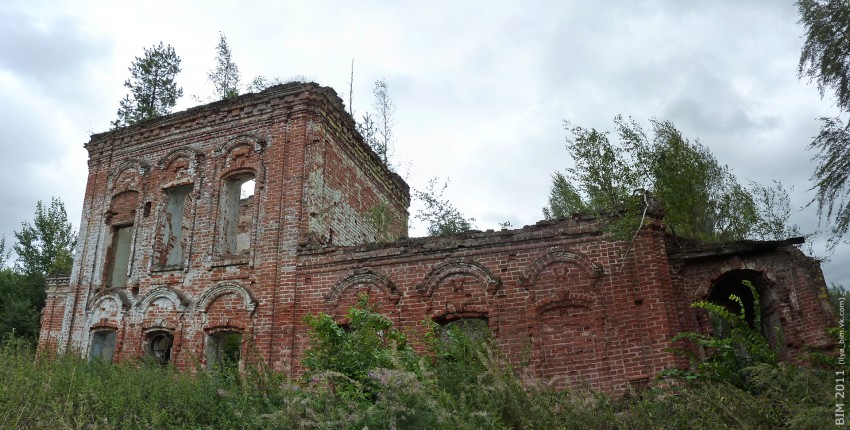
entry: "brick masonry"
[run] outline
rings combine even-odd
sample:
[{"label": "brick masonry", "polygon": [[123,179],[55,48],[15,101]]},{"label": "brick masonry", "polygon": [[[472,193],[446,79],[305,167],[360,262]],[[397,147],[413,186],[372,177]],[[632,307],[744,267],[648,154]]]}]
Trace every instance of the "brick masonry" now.
[{"label": "brick masonry", "polygon": [[[74,266],[70,277],[50,279],[40,341],[41,349],[88,354],[97,332],[115,333],[114,360],[147,355],[152,337],[165,332],[173,338],[170,360],[186,370],[207,362],[212,336],[221,331],[242,334],[241,360],[261,359],[278,370],[298,376],[308,334],[302,318],[308,313],[327,312],[344,324],[344,313],[362,292],[416,342],[422,341],[426,320],[444,323],[467,318],[484,319],[509,358],[530,374],[560,386],[584,384],[613,393],[622,393],[629,384],[640,384],[667,368],[688,366],[684,359],[669,352],[671,337],[683,330],[711,331],[706,315],[688,306],[750,278],[764,297],[762,309],[769,333],[780,329],[783,355],[791,358],[805,347],[828,348],[824,328],[836,324],[825,297],[825,285],[819,266],[796,249],[790,241],[741,243],[723,248],[675,245],[663,232],[661,215],[654,215],[633,241],[615,241],[603,233],[604,221],[586,217],[541,222],[515,230],[472,232],[450,237],[407,239],[409,188],[399,176],[387,170],[363,142],[337,94],[315,84],[291,83],[93,136],[88,144],[89,175]],[[367,221],[367,212],[382,204],[395,222],[383,232]],[[235,204],[228,184],[254,178],[254,196]],[[132,227],[127,262],[122,259],[120,228]],[[246,250],[234,252],[230,221]],[[385,237],[401,238],[385,244],[372,243]]]}]

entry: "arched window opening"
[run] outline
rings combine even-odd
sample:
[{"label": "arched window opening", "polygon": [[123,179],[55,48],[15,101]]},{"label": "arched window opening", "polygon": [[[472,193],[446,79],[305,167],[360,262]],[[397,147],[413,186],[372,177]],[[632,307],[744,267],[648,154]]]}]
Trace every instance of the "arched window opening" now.
[{"label": "arched window opening", "polygon": [[492,336],[487,317],[480,315],[448,315],[436,321],[440,327],[440,333],[443,340],[449,342],[457,341],[460,337],[476,344],[488,341]]},{"label": "arched window opening", "polygon": [[89,361],[96,360],[100,360],[104,362],[112,362],[116,343],[116,332],[113,330],[99,330],[93,332],[91,338],[91,343],[89,351]]},{"label": "arched window opening", "polygon": [[108,246],[105,253],[105,258],[102,276],[103,284],[108,288],[124,288],[128,280],[131,260],[131,246],[134,233],[133,227],[138,201],[138,192],[132,190],[119,193],[112,197],[109,209],[105,215],[105,221],[108,226],[107,232],[108,236],[105,241]]},{"label": "arched window opening", "polygon": [[[708,297],[708,301],[722,306],[732,313],[739,315],[742,310],[742,303],[746,323],[752,328],[757,330],[775,347],[781,337],[781,323],[776,312],[776,296],[772,283],[759,272],[753,270],[745,269],[731,271],[724,274],[716,280]],[[732,331],[728,324],[716,317],[712,317],[711,322],[715,336],[726,336]],[[757,302],[749,287],[745,285],[743,281],[748,281],[753,285],[759,297]],[[741,305],[732,299],[732,295],[740,297]],[[756,325],[757,318],[761,322]]]},{"label": "arched window opening", "polygon": [[173,337],[172,333],[161,331],[149,333],[146,349],[146,354],[159,364],[164,365],[168,364],[171,358],[171,352],[173,344]]},{"label": "arched window opening", "polygon": [[222,229],[221,234],[221,254],[225,256],[236,256],[248,254],[251,248],[251,232],[252,234],[254,208],[256,204],[255,197],[256,182],[253,173],[245,173],[232,176],[225,180],[223,192],[221,218]]},{"label": "arched window opening", "polygon": [[233,331],[221,331],[210,334],[207,338],[206,350],[207,368],[211,370],[216,369],[224,370],[238,368],[239,362],[241,358],[241,351],[242,337],[241,333]]}]

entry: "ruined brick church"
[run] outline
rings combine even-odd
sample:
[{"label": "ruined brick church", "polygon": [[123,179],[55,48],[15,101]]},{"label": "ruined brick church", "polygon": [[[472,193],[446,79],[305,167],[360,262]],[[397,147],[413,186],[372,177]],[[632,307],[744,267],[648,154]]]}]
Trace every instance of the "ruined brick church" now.
[{"label": "ruined brick church", "polygon": [[[420,341],[429,320],[446,325],[475,319],[485,323],[509,359],[552,384],[585,384],[614,394],[644,383],[667,368],[688,366],[685,358],[670,352],[671,338],[681,331],[711,332],[709,316],[688,306],[699,299],[724,303],[731,292],[741,296],[750,314],[761,311],[763,328],[784,357],[794,357],[806,347],[823,348],[831,345],[823,330],[836,323],[826,300],[824,280],[819,265],[794,247],[800,240],[685,246],[664,233],[662,214],[649,210],[647,225],[630,241],[616,241],[602,231],[606,220],[582,216],[540,223],[513,230],[474,232],[438,238],[407,238],[409,188],[403,180],[385,167],[363,141],[335,91],[312,83],[290,83],[92,136],[87,144],[89,173],[74,264],[70,277],[51,278],[42,323],[40,348],[120,361],[144,356],[185,369],[256,358],[294,376],[304,371],[299,362],[308,344],[308,330],[303,321],[305,314],[326,312],[345,325],[345,312],[362,292],[399,328]],[[759,310],[741,280],[751,280],[762,297]],[[379,225],[366,216],[379,206],[390,223]]]}]

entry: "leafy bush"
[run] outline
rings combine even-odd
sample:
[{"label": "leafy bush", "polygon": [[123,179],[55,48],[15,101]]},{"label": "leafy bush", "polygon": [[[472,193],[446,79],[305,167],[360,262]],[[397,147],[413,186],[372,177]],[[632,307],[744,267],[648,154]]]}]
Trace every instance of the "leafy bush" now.
[{"label": "leafy bush", "polygon": [[418,364],[418,358],[409,345],[405,335],[393,327],[392,323],[387,317],[375,312],[365,295],[361,295],[357,305],[347,311],[348,324],[343,327],[327,314],[307,315],[304,320],[312,330],[310,334],[310,348],[304,353],[303,364],[310,370],[304,377],[311,379],[326,377],[332,379],[341,393],[355,397],[372,397],[377,388],[375,380],[370,372],[378,368],[416,371]]},{"label": "leafy bush", "polygon": [[[709,353],[706,360],[691,354],[691,369],[679,375],[690,381],[700,378],[723,381],[743,389],[748,382],[746,371],[748,367],[759,364],[777,364],[778,356],[758,329],[761,325],[759,294],[751,282],[745,279],[742,284],[748,288],[754,300],[753,326],[749,325],[744,304],[741,298],[733,294],[729,296],[730,300],[740,306],[740,311],[736,314],[721,305],[707,301],[693,302],[692,307],[708,311],[716,322],[715,326],[726,329],[727,333],[716,333],[712,335],[690,332],[680,333],[671,340],[675,341],[688,340]],[[677,376],[677,371],[673,371],[670,375]],[[688,353],[687,349],[678,351]]]}]

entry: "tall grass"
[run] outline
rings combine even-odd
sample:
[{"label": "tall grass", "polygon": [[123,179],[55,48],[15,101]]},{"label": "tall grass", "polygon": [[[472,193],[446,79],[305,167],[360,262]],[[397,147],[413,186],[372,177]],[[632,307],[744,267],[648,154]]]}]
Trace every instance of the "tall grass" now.
[{"label": "tall grass", "polygon": [[[240,372],[183,372],[143,361],[111,364],[91,362],[73,355],[49,358],[36,356],[30,344],[7,337],[0,347],[0,428],[5,429],[468,429],[820,429],[832,426],[832,370],[803,368],[787,364],[762,363],[743,369],[746,385],[708,378],[671,383],[667,379],[649,389],[617,398],[586,390],[556,391],[543,381],[517,377],[521,370],[511,366],[492,341],[455,330],[434,334],[429,355],[414,355],[386,326],[365,308],[355,318],[363,318],[362,327],[380,328],[374,333],[341,332],[319,316],[314,318],[315,342],[326,341],[332,333],[334,346],[347,352],[335,355],[332,347],[315,344],[310,373],[295,381],[259,365],[248,365]],[[375,342],[372,348],[355,348],[365,339]],[[342,357],[364,365],[341,363],[333,357]],[[379,358],[366,361],[364,354]]]}]

